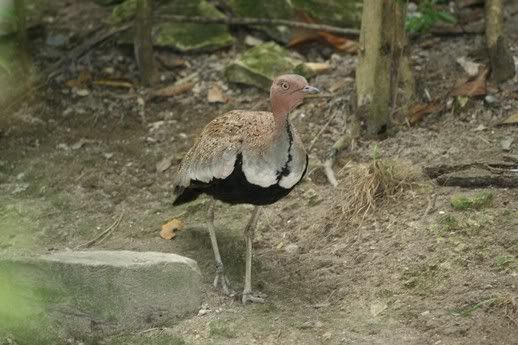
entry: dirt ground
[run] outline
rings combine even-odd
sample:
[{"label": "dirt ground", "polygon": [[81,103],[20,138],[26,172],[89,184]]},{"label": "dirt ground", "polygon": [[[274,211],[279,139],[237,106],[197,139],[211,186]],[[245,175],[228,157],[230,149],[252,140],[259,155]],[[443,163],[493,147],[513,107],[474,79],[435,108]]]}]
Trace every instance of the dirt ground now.
[{"label": "dirt ground", "polygon": [[[199,78],[192,93],[139,104],[137,95],[124,89],[88,85],[80,96],[65,84],[85,69],[94,79],[113,78],[113,74],[137,80],[136,69],[130,50],[107,42],[72,64],[19,108],[0,119],[0,210],[0,249],[32,248],[35,252],[78,247],[95,237],[120,218],[120,224],[108,239],[96,244],[96,248],[170,252],[189,256],[199,263],[205,282],[202,312],[178,323],[147,331],[103,340],[107,344],[518,344],[518,190],[510,189],[467,190],[453,187],[439,187],[423,177],[415,188],[381,202],[362,220],[341,219],[340,206],[348,190],[342,188],[349,167],[371,160],[374,149],[385,159],[406,160],[419,167],[442,163],[503,161],[502,140],[515,137],[511,153],[518,153],[517,126],[495,126],[518,109],[518,99],[508,96],[517,91],[516,79],[491,92],[497,99],[492,105],[479,98],[460,113],[449,112],[429,116],[414,128],[402,124],[394,135],[382,141],[362,139],[354,150],[341,153],[335,168],[341,183],[338,188],[330,187],[318,165],[344,128],[353,87],[355,56],[322,54],[322,47],[317,45],[299,51],[312,60],[329,61],[333,66],[332,72],[311,79],[312,84],[326,91],[339,79],[348,81],[333,97],[308,101],[291,115],[294,123],[307,146],[335,114],[312,148],[310,174],[285,200],[262,210],[255,243],[254,287],[267,295],[267,304],[245,306],[214,291],[211,284],[214,272],[209,236],[201,225],[205,221],[206,199],[178,208],[172,208],[171,183],[175,167],[204,125],[216,116],[230,109],[268,109],[267,93],[224,82],[222,68],[238,54],[242,47],[206,54],[181,56],[169,51],[158,52],[167,59],[185,58],[190,64],[173,70],[161,69],[165,85],[197,71]],[[415,39],[412,56],[420,83],[434,97],[442,97],[464,72],[455,60],[474,51],[483,41],[479,35]],[[222,255],[235,288],[241,289],[244,270],[244,243],[242,232],[251,207],[219,205],[215,217]],[[104,10],[89,2],[73,5],[59,0],[46,25],[48,34],[70,34],[72,44],[83,39],[80,29],[94,25]],[[482,191],[492,192],[493,201],[479,210],[454,210],[449,199],[456,194],[472,194]],[[31,39],[37,50],[35,61],[40,66],[49,65],[61,51],[48,47],[42,34]],[[160,225],[179,215],[188,227],[170,242],[159,238]],[[207,91],[214,81],[222,84],[230,101],[223,105],[207,104]],[[518,50],[518,14],[506,23],[516,57]],[[157,172],[156,164],[171,156],[172,166],[163,172]],[[435,207],[425,216],[424,212],[436,194]]]}]

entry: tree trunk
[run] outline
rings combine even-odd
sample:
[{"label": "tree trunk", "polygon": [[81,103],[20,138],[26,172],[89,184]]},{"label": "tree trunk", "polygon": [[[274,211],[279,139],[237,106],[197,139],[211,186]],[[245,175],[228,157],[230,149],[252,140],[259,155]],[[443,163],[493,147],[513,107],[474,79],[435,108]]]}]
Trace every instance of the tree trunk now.
[{"label": "tree trunk", "polygon": [[16,18],[17,34],[17,53],[20,59],[20,63],[23,74],[27,77],[30,73],[31,65],[30,57],[28,49],[27,33],[26,20],[26,15],[25,4],[24,0],[14,0]]},{"label": "tree trunk", "polygon": [[148,86],[152,85],[157,82],[157,73],[154,59],[152,39],[152,0],[137,0],[137,11],[135,19],[136,29],[134,40],[135,57],[139,68],[142,83]]},{"label": "tree trunk", "polygon": [[[367,135],[372,136],[384,135],[390,125],[390,116],[396,106],[399,94],[403,94],[402,102],[407,103],[414,95],[414,83],[412,71],[409,62],[407,44],[407,39],[404,26],[404,21],[406,13],[406,7],[397,0],[364,0],[361,29],[359,60],[356,72],[357,115],[365,120],[367,127]],[[398,91],[401,84],[402,90]]]},{"label": "tree trunk", "polygon": [[491,68],[491,76],[497,83],[501,83],[514,77],[516,71],[513,56],[509,48],[509,46],[503,35],[503,0],[486,0],[486,38]]}]

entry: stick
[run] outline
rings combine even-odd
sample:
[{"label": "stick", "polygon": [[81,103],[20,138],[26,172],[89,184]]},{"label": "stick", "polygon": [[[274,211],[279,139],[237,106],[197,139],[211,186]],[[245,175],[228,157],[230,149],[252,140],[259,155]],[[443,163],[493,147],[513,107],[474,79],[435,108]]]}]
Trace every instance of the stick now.
[{"label": "stick", "polygon": [[101,242],[108,237],[108,236],[113,230],[117,228],[121,221],[124,213],[124,210],[120,215],[118,219],[116,219],[114,223],[113,223],[104,231],[99,235],[93,239],[83,244],[81,244],[75,247],[76,250],[83,247],[89,248],[90,247],[94,244],[98,242],[100,243]]},{"label": "stick", "polygon": [[358,29],[336,27],[331,25],[307,23],[282,19],[261,18],[241,17],[232,17],[216,18],[197,16],[188,16],[167,14],[165,15],[158,15],[159,19],[167,20],[175,22],[200,23],[207,24],[245,25],[282,25],[286,26],[318,31],[323,31],[338,34],[353,36],[359,36],[360,32]]},{"label": "stick", "polygon": [[335,119],[339,112],[337,111],[336,111],[333,116],[329,118],[329,119],[326,123],[315,136],[311,142],[308,148],[308,152],[311,152],[313,147],[317,141],[318,139],[322,134],[329,126],[331,122]]},{"label": "stick", "polygon": [[436,202],[437,196],[434,192],[428,201],[428,203],[427,207],[424,212],[421,218],[422,219],[424,219],[426,217],[434,210]]},{"label": "stick", "polygon": [[487,187],[508,188],[518,188],[518,173],[516,176],[510,175],[504,175],[506,176],[499,175],[477,176],[464,177],[460,176],[452,176],[446,175],[440,176],[435,180],[439,185],[446,186],[456,186],[468,188],[483,188]]}]

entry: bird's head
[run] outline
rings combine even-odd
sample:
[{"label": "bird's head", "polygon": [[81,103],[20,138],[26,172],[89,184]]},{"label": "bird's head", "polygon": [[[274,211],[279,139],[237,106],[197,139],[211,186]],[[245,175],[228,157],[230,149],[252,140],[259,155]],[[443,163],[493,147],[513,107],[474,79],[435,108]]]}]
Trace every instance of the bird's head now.
[{"label": "bird's head", "polygon": [[270,96],[272,104],[272,113],[279,115],[285,115],[300,104],[301,104],[305,96],[309,94],[314,94],[320,92],[316,87],[310,86],[305,78],[299,75],[293,74],[286,74],[278,77],[273,81],[270,91]]}]

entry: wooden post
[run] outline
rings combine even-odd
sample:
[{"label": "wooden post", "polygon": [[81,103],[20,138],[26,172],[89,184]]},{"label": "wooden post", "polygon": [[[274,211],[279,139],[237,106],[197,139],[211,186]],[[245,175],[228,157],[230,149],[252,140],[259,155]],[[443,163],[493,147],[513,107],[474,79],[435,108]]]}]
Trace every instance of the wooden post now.
[{"label": "wooden post", "polygon": [[149,86],[156,83],[158,79],[154,58],[152,38],[152,0],[137,0],[137,11],[135,19],[136,29],[134,40],[135,57],[138,65],[142,82],[144,85]]},{"label": "wooden post", "polygon": [[503,0],[486,0],[486,21],[485,28],[486,38],[491,67],[491,76],[497,83],[501,83],[514,77],[516,71],[513,56],[509,48],[509,46],[503,35]]},{"label": "wooden post", "polygon": [[414,81],[408,58],[407,40],[404,25],[404,20],[406,13],[406,7],[397,0],[364,0],[360,39],[359,61],[356,71],[356,88],[358,116],[365,119],[367,126],[367,135],[372,136],[384,135],[390,125],[390,116],[398,98],[398,89],[401,84],[404,96],[402,101],[405,102],[412,98],[414,93]]}]

